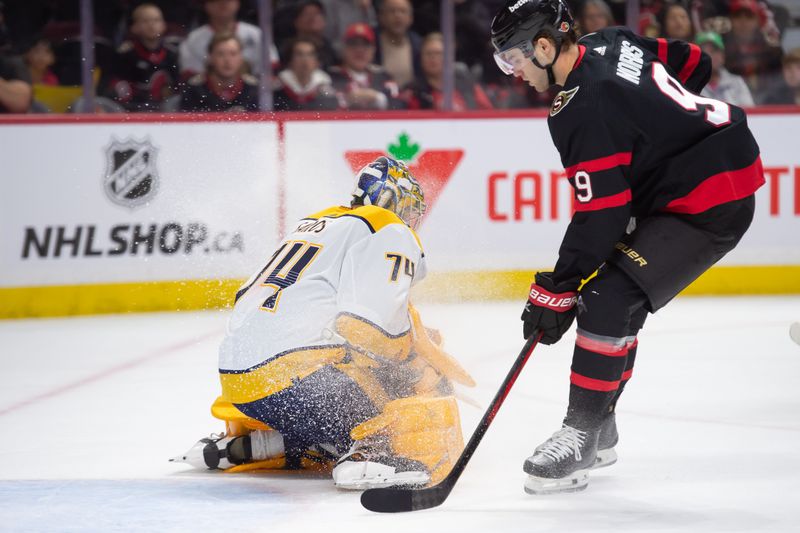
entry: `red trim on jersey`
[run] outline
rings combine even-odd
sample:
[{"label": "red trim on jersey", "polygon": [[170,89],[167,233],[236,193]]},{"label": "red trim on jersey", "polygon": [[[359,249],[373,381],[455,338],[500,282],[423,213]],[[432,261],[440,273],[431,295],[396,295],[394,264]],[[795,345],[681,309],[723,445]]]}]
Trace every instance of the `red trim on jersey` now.
[{"label": "red trim on jersey", "polygon": [[579,55],[573,66],[571,70],[573,70],[577,69],[581,62],[584,56],[586,49],[586,47],[582,45],[578,45],[579,53]]},{"label": "red trim on jersey", "polygon": [[628,347],[625,343],[621,346],[610,343],[588,338],[578,333],[576,341],[576,346],[589,351],[602,355],[612,357],[623,357],[627,355],[628,351]]},{"label": "red trim on jersey", "polygon": [[595,211],[613,207],[617,207],[625,205],[631,201],[632,197],[630,189],[626,189],[625,191],[617,194],[605,197],[595,198],[585,203],[575,203],[574,207],[577,212]]},{"label": "red trim on jersey", "polygon": [[206,79],[206,86],[210,92],[214,94],[227,103],[229,103],[236,99],[242,92],[244,84],[243,78],[239,77],[232,86],[226,87],[220,84],[217,77],[213,74],[210,74]]},{"label": "red trim on jersey", "polygon": [[671,201],[662,211],[686,214],[697,214],[721,204],[745,198],[754,193],[765,181],[761,160],[759,156],[754,163],[747,167],[738,170],[722,172],[707,178],[686,196]]},{"label": "red trim on jersey", "polygon": [[572,371],[570,379],[571,383],[577,386],[585,389],[603,392],[609,392],[618,390],[620,382],[619,380],[615,381],[608,381],[591,378],[575,373],[577,372]]},{"label": "red trim on jersey", "polygon": [[166,57],[167,51],[163,44],[164,43],[159,44],[159,48],[155,50],[149,50],[139,39],[134,39],[133,42],[135,54],[140,58],[156,65],[160,65]]},{"label": "red trim on jersey", "polygon": [[638,337],[637,339],[633,339],[635,340],[630,344],[629,343],[628,349],[631,350],[637,347],[638,345]]},{"label": "red trim on jersey", "polygon": [[632,376],[633,371],[632,369],[624,372],[621,377],[621,380],[624,381],[630,380]]},{"label": "red trim on jersey", "polygon": [[690,50],[688,59],[680,71],[679,76],[681,82],[685,83],[694,71],[700,61],[702,50],[695,44],[689,43]]},{"label": "red trim on jersey", "polygon": [[665,38],[657,38],[658,46],[658,57],[660,62],[667,65],[668,55],[668,44]]},{"label": "red trim on jersey", "polygon": [[622,152],[612,155],[579,163],[566,168],[565,171],[568,177],[573,177],[578,171],[582,170],[589,173],[593,172],[597,172],[610,169],[617,166],[630,165],[632,158],[632,152]]}]

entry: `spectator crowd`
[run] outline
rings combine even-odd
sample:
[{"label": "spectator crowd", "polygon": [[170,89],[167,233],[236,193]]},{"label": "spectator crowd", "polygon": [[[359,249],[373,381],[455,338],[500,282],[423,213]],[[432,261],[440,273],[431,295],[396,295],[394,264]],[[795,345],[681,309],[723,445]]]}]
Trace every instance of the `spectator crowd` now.
[{"label": "spectator crowd", "polygon": [[[442,109],[445,60],[439,0],[273,0],[273,41],[263,47],[256,0],[94,0],[95,106],[90,110],[82,99],[79,0],[31,0],[12,2],[0,0],[0,112],[97,112],[258,111],[261,76],[271,84],[275,111]],[[711,57],[713,73],[702,95],[739,105],[800,105],[800,1],[769,2],[762,0],[641,0],[637,31],[644,36],[692,41]],[[503,0],[454,0],[456,33],[453,106],[455,110],[548,107],[554,94],[538,94],[520,80],[502,75],[494,65],[488,35],[492,15],[503,5]],[[626,0],[568,0],[582,35],[625,22]],[[266,62],[261,58],[262,50],[269,51]]]}]

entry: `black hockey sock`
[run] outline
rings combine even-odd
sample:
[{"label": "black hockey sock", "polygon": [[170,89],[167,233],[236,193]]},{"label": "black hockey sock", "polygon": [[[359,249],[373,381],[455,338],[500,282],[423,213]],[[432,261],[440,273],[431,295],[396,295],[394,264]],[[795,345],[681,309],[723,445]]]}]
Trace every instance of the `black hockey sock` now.
[{"label": "black hockey sock", "polygon": [[627,357],[627,348],[623,346],[614,350],[607,345],[588,339],[579,330],[579,337],[575,347],[572,365],[569,406],[565,424],[582,429],[592,429],[599,426],[617,396],[623,374],[625,372]]},{"label": "black hockey sock", "polygon": [[634,343],[628,351],[625,368],[620,384],[615,396],[610,405],[607,412],[610,413],[614,412],[618,401],[628,381],[631,379],[636,356],[636,353],[638,345],[638,341],[634,341]]},{"label": "black hockey sock", "polygon": [[593,430],[599,428],[605,415],[608,411],[609,406],[615,397],[616,391],[607,392],[595,391],[587,389],[571,384],[570,387],[569,404],[566,416],[564,420],[564,424],[582,430]]}]

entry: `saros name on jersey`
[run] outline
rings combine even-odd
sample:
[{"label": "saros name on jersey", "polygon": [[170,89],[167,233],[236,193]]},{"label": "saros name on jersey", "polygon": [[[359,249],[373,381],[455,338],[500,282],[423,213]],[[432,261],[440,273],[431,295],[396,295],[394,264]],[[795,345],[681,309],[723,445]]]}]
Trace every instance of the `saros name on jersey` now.
[{"label": "saros name on jersey", "polygon": [[621,47],[619,59],[617,65],[616,74],[620,77],[639,86],[643,63],[643,51],[639,48],[624,40]]}]

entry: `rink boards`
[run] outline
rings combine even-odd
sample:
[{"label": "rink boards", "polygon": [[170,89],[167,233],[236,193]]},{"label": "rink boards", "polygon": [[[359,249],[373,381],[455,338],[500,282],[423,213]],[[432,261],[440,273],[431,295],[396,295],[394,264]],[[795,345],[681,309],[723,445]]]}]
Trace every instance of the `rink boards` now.
[{"label": "rink boards", "polygon": [[[336,116],[286,115],[279,117],[200,115],[105,117],[29,117],[0,119],[0,155],[4,162],[0,216],[0,317],[47,316],[132,310],[193,309],[228,305],[239,283],[260,268],[280,238],[300,218],[329,205],[347,203],[356,169],[383,153],[406,160],[425,188],[430,210],[420,233],[432,273],[416,297],[447,300],[514,298],[523,294],[534,270],[551,268],[572,210],[571,192],[548,132],[545,116],[539,112],[450,114],[398,113]],[[800,111],[796,107],[749,113],[750,123],[761,149],[768,183],[758,191],[755,221],[739,247],[686,291],[693,294],[800,293],[800,163],[795,143],[800,129]]]}]

